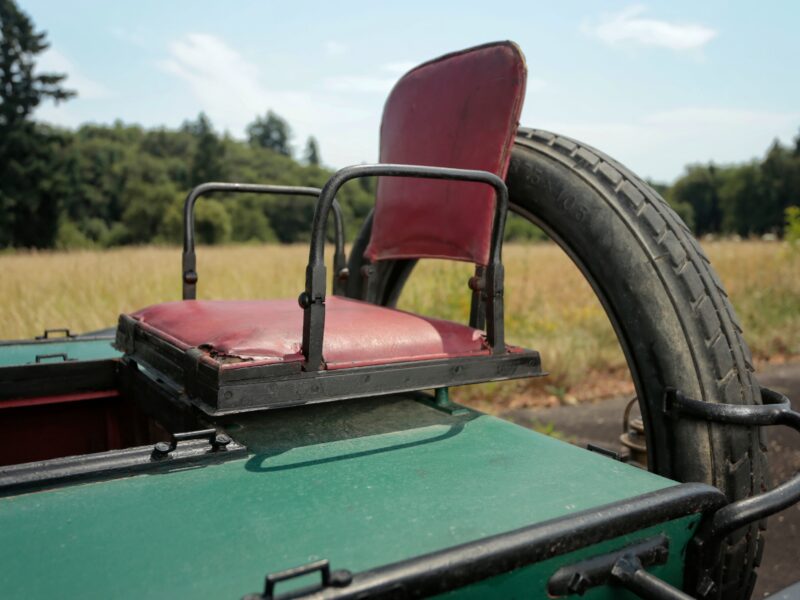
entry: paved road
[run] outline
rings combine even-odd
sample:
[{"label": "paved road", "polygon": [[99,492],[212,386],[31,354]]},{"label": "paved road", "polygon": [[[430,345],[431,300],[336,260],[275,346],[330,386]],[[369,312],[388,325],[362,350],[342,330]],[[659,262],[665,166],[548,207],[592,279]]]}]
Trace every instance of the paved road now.
[{"label": "paved road", "polygon": [[[518,409],[509,411],[502,416],[529,427],[537,422],[542,425],[552,424],[556,430],[566,435],[572,442],[585,447],[588,442],[617,451],[620,447],[619,441],[622,425],[622,414],[628,398],[620,398],[594,403],[543,409]],[[770,518],[765,552],[752,599],[760,599],[786,587],[800,579],[800,506],[795,506]],[[785,481],[800,470],[800,440],[794,432],[783,426],[768,430],[770,475],[772,483]],[[795,410],[800,410],[800,363],[770,367],[759,374],[760,384],[785,394],[792,400]]]}]

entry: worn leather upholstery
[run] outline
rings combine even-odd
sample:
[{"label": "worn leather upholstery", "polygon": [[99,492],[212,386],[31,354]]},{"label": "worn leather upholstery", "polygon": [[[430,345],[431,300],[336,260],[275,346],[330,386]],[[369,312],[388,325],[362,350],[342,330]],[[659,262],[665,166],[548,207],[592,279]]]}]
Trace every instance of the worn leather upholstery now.
[{"label": "worn leather upholstery", "polygon": [[[142,328],[182,349],[200,347],[208,349],[214,359],[226,368],[238,368],[261,364],[273,364],[303,360],[301,349],[303,312],[296,300],[230,301],[211,301],[196,300],[164,303],[143,309],[132,314]],[[450,321],[423,317],[406,312],[339,297],[329,297],[326,302],[326,317],[323,355],[328,369],[366,366],[380,364],[490,354],[482,332]]]},{"label": "worn leather upholstery", "polygon": [[[441,57],[412,70],[397,83],[386,104],[381,129],[380,162],[479,169],[505,176],[524,95],[526,75],[524,57],[512,42],[490,44]],[[435,257],[469,261],[485,265],[489,258],[494,205],[494,190],[482,184],[398,178],[380,179],[371,240],[365,255],[371,260],[413,257]],[[301,361],[303,312],[295,300],[261,301],[183,301],[155,305],[132,314],[141,328],[185,350],[199,346],[207,351],[205,357],[224,369]],[[400,362],[484,355],[491,353],[482,332],[463,325],[337,297],[327,297],[323,357],[327,370]]]},{"label": "worn leather upholstery", "polygon": [[[526,70],[524,58],[518,47],[510,42],[499,42],[447,55],[417,67],[401,78],[392,91],[385,105],[381,127],[380,162],[486,170],[505,178],[525,92]],[[494,210],[494,191],[483,184],[435,180],[384,177],[379,179],[371,240],[364,255],[372,261],[403,258],[442,258],[468,261],[483,265],[488,262]]]}]

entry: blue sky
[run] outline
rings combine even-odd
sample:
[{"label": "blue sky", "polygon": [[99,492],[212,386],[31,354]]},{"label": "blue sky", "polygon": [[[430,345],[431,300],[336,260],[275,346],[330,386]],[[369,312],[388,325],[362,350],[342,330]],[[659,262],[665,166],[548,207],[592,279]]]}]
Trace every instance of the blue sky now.
[{"label": "blue sky", "polygon": [[71,127],[87,121],[109,123],[117,119],[149,126],[175,126],[205,110],[218,130],[243,138],[245,125],[270,108],[285,117],[293,127],[298,148],[311,133],[319,139],[323,162],[334,167],[377,160],[378,129],[383,102],[394,81],[411,65],[450,51],[498,39],[516,40],[528,58],[529,84],[521,123],[570,135],[606,151],[642,175],[669,182],[679,175],[686,163],[713,160],[720,163],[748,160],[761,155],[776,136],[788,144],[800,129],[800,3],[796,2],[534,2],[417,2],[380,2],[160,1],[27,0],[20,3],[38,27],[48,32],[52,47],[40,62],[42,69],[66,71],[80,98],[58,106],[42,105],[38,118]]}]

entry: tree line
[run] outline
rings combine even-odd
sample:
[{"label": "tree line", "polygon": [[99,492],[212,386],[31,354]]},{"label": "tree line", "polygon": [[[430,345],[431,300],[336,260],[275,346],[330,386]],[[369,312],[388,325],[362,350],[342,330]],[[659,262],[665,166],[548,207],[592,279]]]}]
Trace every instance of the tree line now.
[{"label": "tree line", "polygon": [[[275,136],[277,131],[289,132],[288,125],[274,113],[254,121],[248,141],[239,141],[217,133],[204,113],[185,123],[177,129],[147,129],[118,122],[110,126],[84,125],[74,131],[38,126],[39,134],[58,140],[58,151],[52,155],[59,165],[46,169],[49,181],[39,181],[55,193],[52,197],[59,209],[37,217],[38,227],[33,231],[15,228],[0,232],[6,245],[67,248],[98,247],[151,243],[178,243],[182,238],[182,208],[188,189],[206,181],[266,182],[282,185],[322,187],[331,173],[318,165],[319,152],[315,140],[309,140],[309,159],[294,161],[289,148]],[[308,240],[315,202],[308,198],[251,194],[213,194],[198,201],[195,213],[197,241],[211,245],[230,242],[294,242]],[[359,181],[345,187],[339,195],[352,236],[372,207],[373,181]]]},{"label": "tree line", "polygon": [[[300,157],[295,158],[290,125],[271,110],[248,125],[246,141],[217,132],[204,113],[178,127],[149,129],[120,122],[109,125],[84,125],[72,130],[36,122],[32,115],[42,101],[66,102],[76,94],[67,88],[66,74],[36,72],[34,59],[49,46],[45,37],[12,0],[0,0],[0,235],[0,248],[79,248],[151,243],[177,243],[181,240],[182,203],[190,187],[211,180],[321,187],[332,172],[321,166],[320,146],[313,137],[309,138]],[[788,217],[800,211],[792,208],[800,202],[800,135],[792,148],[775,142],[762,160],[740,165],[693,165],[672,185],[653,184],[697,234],[716,233],[747,235],[782,234]],[[315,204],[309,199],[252,195],[215,195],[197,203],[196,230],[200,243],[253,242],[295,242],[308,240]],[[340,194],[350,240],[374,204],[375,182],[367,178],[347,183]],[[506,239],[540,239],[544,235],[525,221],[510,219]]]},{"label": "tree line", "polygon": [[763,158],[740,164],[729,165],[703,164],[690,165],[671,186],[655,186],[697,235],[711,234],[738,235],[744,237],[768,234],[783,235],[787,227],[793,226],[800,201],[800,134],[791,146],[783,145],[777,140],[768,148]]}]

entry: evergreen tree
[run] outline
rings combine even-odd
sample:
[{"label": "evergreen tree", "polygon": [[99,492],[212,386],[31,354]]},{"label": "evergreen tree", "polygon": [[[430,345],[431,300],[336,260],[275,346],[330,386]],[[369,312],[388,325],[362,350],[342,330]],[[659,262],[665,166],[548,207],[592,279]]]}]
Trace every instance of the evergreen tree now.
[{"label": "evergreen tree", "polygon": [[35,74],[35,57],[49,47],[45,32],[36,32],[32,22],[26,14],[20,11],[13,0],[0,0],[0,72],[0,134],[5,133],[23,124],[27,124],[31,112],[46,98],[51,98],[57,102],[74,96],[75,92],[62,88],[61,84],[67,75],[53,73]]},{"label": "evergreen tree", "polygon": [[224,158],[225,150],[224,146],[214,131],[211,123],[207,116],[201,112],[196,122],[184,123],[184,130],[189,131],[196,138],[196,146],[192,161],[190,173],[190,184],[194,186],[209,181],[220,181],[225,179],[225,163]]},{"label": "evergreen tree", "polygon": [[285,156],[291,156],[292,153],[289,141],[291,137],[291,131],[290,127],[286,121],[271,110],[267,112],[266,117],[256,117],[255,121],[248,126],[246,131],[250,145],[256,147],[267,148]]},{"label": "evergreen tree", "polygon": [[59,169],[53,164],[57,159],[62,138],[58,134],[37,128],[31,117],[32,112],[46,98],[57,102],[69,99],[75,93],[61,87],[66,75],[53,73],[39,74],[35,73],[35,58],[48,47],[45,32],[36,32],[30,18],[18,8],[13,0],[0,0],[0,247],[13,246],[44,247],[53,245],[58,225],[60,181],[56,173]]},{"label": "evergreen tree", "polygon": [[304,157],[306,163],[311,166],[319,166],[321,162],[317,140],[312,136],[310,136],[307,141]]}]

